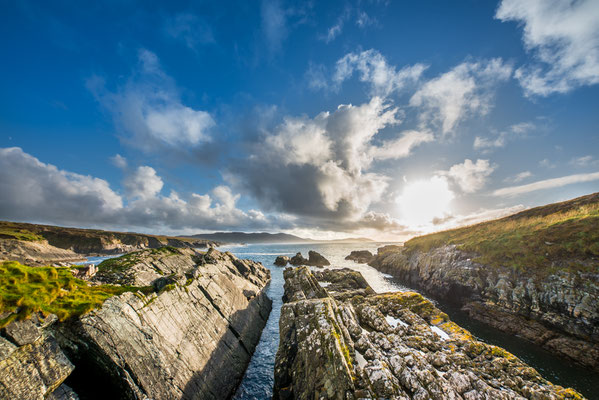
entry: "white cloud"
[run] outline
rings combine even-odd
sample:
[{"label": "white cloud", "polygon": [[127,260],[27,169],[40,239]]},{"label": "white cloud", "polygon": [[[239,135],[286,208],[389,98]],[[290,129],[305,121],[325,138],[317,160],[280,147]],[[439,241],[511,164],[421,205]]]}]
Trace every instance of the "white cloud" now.
[{"label": "white cloud", "polygon": [[502,0],[495,17],[503,21],[516,21],[522,23],[524,27],[523,41],[527,50],[533,53],[537,62],[520,68],[514,73],[527,94],[546,96],[552,93],[564,93],[581,86],[599,84],[599,3],[595,0]]},{"label": "white cloud", "polygon": [[146,199],[154,197],[162,190],[163,182],[154,169],[148,166],[140,166],[131,174],[126,177],[123,182],[123,185],[129,198],[135,198]]},{"label": "white cloud", "polygon": [[267,216],[256,210],[244,211],[237,208],[238,194],[232,194],[230,187],[216,186],[210,194],[190,194],[189,198],[183,199],[174,190],[167,196],[162,194],[163,181],[152,167],[141,166],[125,177],[123,184],[130,201],[126,202],[121,196],[112,190],[108,182],[102,179],[61,170],[52,165],[45,164],[18,148],[0,148],[0,155],[0,202],[0,219],[43,222],[65,225],[115,227],[136,227],[180,230],[185,228],[198,229],[265,228],[288,228],[292,225],[283,218],[271,215]]},{"label": "white cloud", "polygon": [[423,72],[426,70],[427,66],[420,64],[405,67],[398,71],[394,66],[389,65],[386,59],[377,51],[372,49],[358,53],[349,53],[337,61],[333,81],[337,87],[352,76],[354,72],[358,71],[360,81],[365,82],[370,84],[371,94],[377,96],[387,96],[394,92],[398,92],[408,85],[418,81]]},{"label": "white cloud", "polygon": [[373,159],[381,160],[402,158],[408,156],[413,148],[422,143],[433,141],[434,137],[432,133],[412,130],[402,132],[400,137],[396,139],[388,141],[384,141],[379,147],[372,146],[370,150],[370,154]]},{"label": "white cloud", "polygon": [[477,150],[486,150],[493,148],[504,147],[508,141],[514,138],[524,136],[528,132],[536,127],[533,123],[527,122],[512,125],[507,130],[500,132],[495,138],[488,138],[477,136],[474,141],[473,147]]},{"label": "white cloud", "polygon": [[128,80],[127,84],[113,93],[106,89],[103,81],[97,77],[90,78],[87,84],[89,88],[103,107],[111,113],[124,141],[130,145],[148,152],[157,151],[167,148],[183,150],[189,147],[196,147],[211,140],[210,131],[215,125],[213,118],[208,112],[194,109],[182,103],[177,89],[172,79],[162,71],[157,55],[147,50],[140,50],[139,55],[139,70]]},{"label": "white cloud", "polygon": [[534,191],[558,187],[560,187],[571,184],[599,180],[599,172],[573,175],[557,178],[543,180],[524,185],[508,187],[496,190],[493,193],[494,196],[503,196],[510,197]]},{"label": "white cloud", "polygon": [[555,168],[555,164],[551,162],[547,157],[539,162],[539,166],[546,168]]},{"label": "white cloud", "polygon": [[510,79],[512,68],[499,58],[489,60],[474,63],[465,62],[455,67],[451,70],[437,77],[426,82],[410,99],[410,105],[417,108],[421,111],[421,123],[425,126],[431,125],[435,126],[439,125],[443,134],[451,133],[459,122],[469,116],[476,115],[485,115],[490,109],[493,90],[497,83]]},{"label": "white cloud", "polygon": [[235,182],[259,200],[263,207],[302,217],[302,222],[307,225],[317,225],[323,229],[341,228],[346,229],[368,226],[399,225],[385,216],[370,214],[370,206],[380,201],[388,186],[389,177],[370,170],[376,160],[395,159],[408,156],[413,148],[432,139],[432,134],[427,132],[411,131],[400,132],[396,137],[377,144],[374,139],[380,131],[399,124],[398,109],[386,103],[379,97],[373,97],[369,102],[361,105],[341,105],[333,112],[323,112],[313,117],[286,117],[280,125],[268,131],[261,142],[256,143],[252,155],[234,168],[230,173],[236,177]]},{"label": "white cloud", "polygon": [[576,157],[571,160],[570,159],[570,164],[580,167],[586,167],[595,165],[599,164],[599,160],[594,159],[594,157],[590,155],[585,155],[587,156]]},{"label": "white cloud", "polygon": [[525,179],[530,177],[534,175],[529,171],[523,171],[512,177],[505,179],[506,182],[512,182],[516,183],[520,182]]},{"label": "white cloud", "polygon": [[111,163],[118,168],[122,169],[126,169],[128,165],[126,158],[120,155],[121,154],[116,154],[116,155],[110,158]]},{"label": "white cloud", "polygon": [[473,193],[482,188],[486,184],[487,179],[494,170],[495,166],[490,164],[489,160],[484,160],[478,159],[474,164],[470,159],[466,159],[463,163],[454,165],[447,171],[441,171],[440,175],[448,176],[450,178],[466,193]]},{"label": "white cloud", "polygon": [[[77,174],[61,170],[52,165],[43,163],[34,157],[24,152],[18,147],[0,149],[0,209],[1,217],[6,219],[29,220],[43,220],[56,216],[65,222],[70,223],[76,222],[81,218],[93,218],[97,214],[103,215],[118,211],[123,208],[123,199],[111,189],[107,181],[89,176]],[[95,214],[89,215],[89,208],[94,210]]]}]

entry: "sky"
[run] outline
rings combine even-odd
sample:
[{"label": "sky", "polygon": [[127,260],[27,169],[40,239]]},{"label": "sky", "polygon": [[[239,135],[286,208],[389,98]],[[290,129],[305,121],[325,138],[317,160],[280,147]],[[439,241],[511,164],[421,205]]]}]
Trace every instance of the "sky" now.
[{"label": "sky", "polygon": [[0,24],[0,220],[167,234],[189,234],[215,231],[284,232],[320,239],[362,236],[380,240],[402,240],[418,234],[460,226],[599,191],[599,2],[593,0],[414,1],[384,1],[295,2],[279,0],[206,2],[88,1],[17,1],[2,1]]}]

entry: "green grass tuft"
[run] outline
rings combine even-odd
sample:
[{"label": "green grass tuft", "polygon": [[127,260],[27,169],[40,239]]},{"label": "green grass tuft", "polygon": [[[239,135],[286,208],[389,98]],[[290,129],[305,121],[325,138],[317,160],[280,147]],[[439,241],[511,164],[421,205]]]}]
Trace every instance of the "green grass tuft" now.
[{"label": "green grass tuft", "polygon": [[26,229],[21,228],[7,224],[0,227],[0,238],[7,239],[12,239],[26,241],[41,241],[46,240],[41,236],[36,234]]},{"label": "green grass tuft", "polygon": [[0,321],[0,327],[4,327],[15,319],[26,319],[33,313],[40,312],[44,315],[56,314],[61,321],[72,317],[81,315],[101,306],[106,299],[125,292],[142,290],[146,292],[150,289],[127,286],[114,286],[110,285],[90,286],[84,281],[73,277],[69,268],[43,267],[29,267],[13,261],[0,262],[0,313],[11,312],[12,314]]}]

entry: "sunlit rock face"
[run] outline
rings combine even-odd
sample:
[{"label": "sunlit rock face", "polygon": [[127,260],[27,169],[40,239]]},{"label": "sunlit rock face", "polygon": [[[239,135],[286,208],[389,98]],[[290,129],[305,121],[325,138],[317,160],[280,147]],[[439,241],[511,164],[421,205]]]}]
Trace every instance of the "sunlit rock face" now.
[{"label": "sunlit rock face", "polygon": [[422,251],[407,252],[400,247],[382,249],[370,264],[377,269],[395,276],[405,285],[419,289],[432,297],[459,305],[472,317],[510,334],[518,335],[546,348],[556,355],[572,360],[595,370],[599,370],[599,278],[596,274],[580,272],[569,272],[566,267],[556,265],[556,274],[544,276],[521,270],[496,268],[474,262],[475,254],[469,254],[459,250],[453,245],[436,247],[426,252]]},{"label": "sunlit rock face", "polygon": [[62,322],[51,319],[43,326],[23,327],[14,322],[2,331],[0,338],[0,398],[41,400],[46,398],[75,399],[73,391],[85,398],[144,399],[221,399],[230,397],[241,380],[269,315],[271,304],[264,290],[270,279],[270,272],[259,263],[238,259],[229,253],[222,253],[212,249],[203,254],[187,249],[145,250],[128,257],[110,260],[107,267],[100,265],[95,283],[130,284],[148,286],[149,292],[129,292],[109,298],[101,307],[76,318]]},{"label": "sunlit rock face", "polygon": [[415,292],[401,292],[376,294],[356,271],[344,270],[317,271],[313,274],[305,267],[285,270],[285,303],[281,311],[280,328],[280,344],[276,359],[274,395],[275,399],[448,399],[462,399],[583,398],[576,391],[553,385],[542,377],[538,372],[502,348],[483,343],[473,338],[471,334],[454,323],[430,302]]}]

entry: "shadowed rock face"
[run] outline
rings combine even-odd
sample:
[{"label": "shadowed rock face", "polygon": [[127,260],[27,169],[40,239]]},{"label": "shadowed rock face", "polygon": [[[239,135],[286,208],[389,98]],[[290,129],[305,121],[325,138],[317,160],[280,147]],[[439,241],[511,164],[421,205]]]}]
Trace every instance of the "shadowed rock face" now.
[{"label": "shadowed rock face", "polygon": [[[113,282],[153,286],[158,291],[147,295],[129,292],[109,298],[102,307],[70,321],[58,322],[37,331],[25,330],[17,336],[7,327],[0,338],[0,350],[5,348],[12,365],[29,365],[20,382],[32,395],[20,396],[8,391],[14,373],[0,364],[0,398],[27,399],[41,399],[50,394],[58,399],[75,398],[70,388],[86,398],[95,399],[117,398],[122,399],[221,399],[230,397],[240,381],[257,343],[270,311],[271,303],[263,291],[270,280],[270,272],[259,263],[238,259],[230,254],[211,250],[204,254],[188,249],[176,249],[163,254],[147,250],[137,254],[136,259],[125,258],[127,267],[124,271],[111,264],[112,268],[96,279]],[[46,369],[38,359],[48,360],[54,372],[52,379],[44,378]],[[19,344],[19,340],[31,340],[39,336],[33,343],[42,342],[41,351],[29,344]],[[30,369],[42,377],[34,381]]]},{"label": "shadowed rock face", "polygon": [[321,267],[330,265],[330,262],[323,256],[317,252],[310,250],[308,253],[309,257],[308,259],[304,258],[302,254],[298,253],[293,257],[289,261],[290,265],[299,266],[305,265],[310,266],[317,266]]},{"label": "shadowed rock face", "polygon": [[[541,377],[537,371],[503,349],[477,341],[468,332],[449,320],[448,316],[419,294],[411,292],[375,294],[364,281],[342,270],[330,270],[325,274],[314,274],[304,267],[285,270],[285,303],[281,309],[280,330],[280,345],[276,357],[274,399],[369,399],[382,398],[405,399],[582,399],[581,395],[573,390],[554,385]],[[362,290],[365,295],[339,296],[344,291]],[[318,282],[326,282],[330,285],[323,288]]]},{"label": "shadowed rock face", "polygon": [[476,256],[459,251],[455,246],[444,246],[425,252],[417,251],[409,253],[400,249],[386,249],[369,264],[377,269],[393,275],[406,285],[420,289],[432,297],[459,305],[472,317],[510,334],[516,334],[544,347],[553,353],[599,371],[599,275],[591,273],[570,273],[563,269],[555,274],[543,278],[520,271],[493,268],[471,261]]},{"label": "shadowed rock face", "polygon": [[355,250],[357,251],[352,251],[349,255],[344,258],[347,260],[352,260],[358,263],[362,263],[366,264],[370,262],[374,257],[374,256],[370,251],[366,250]]},{"label": "shadowed rock face", "polygon": [[285,266],[289,263],[290,259],[288,256],[277,256],[274,262],[274,265],[279,266]]}]

